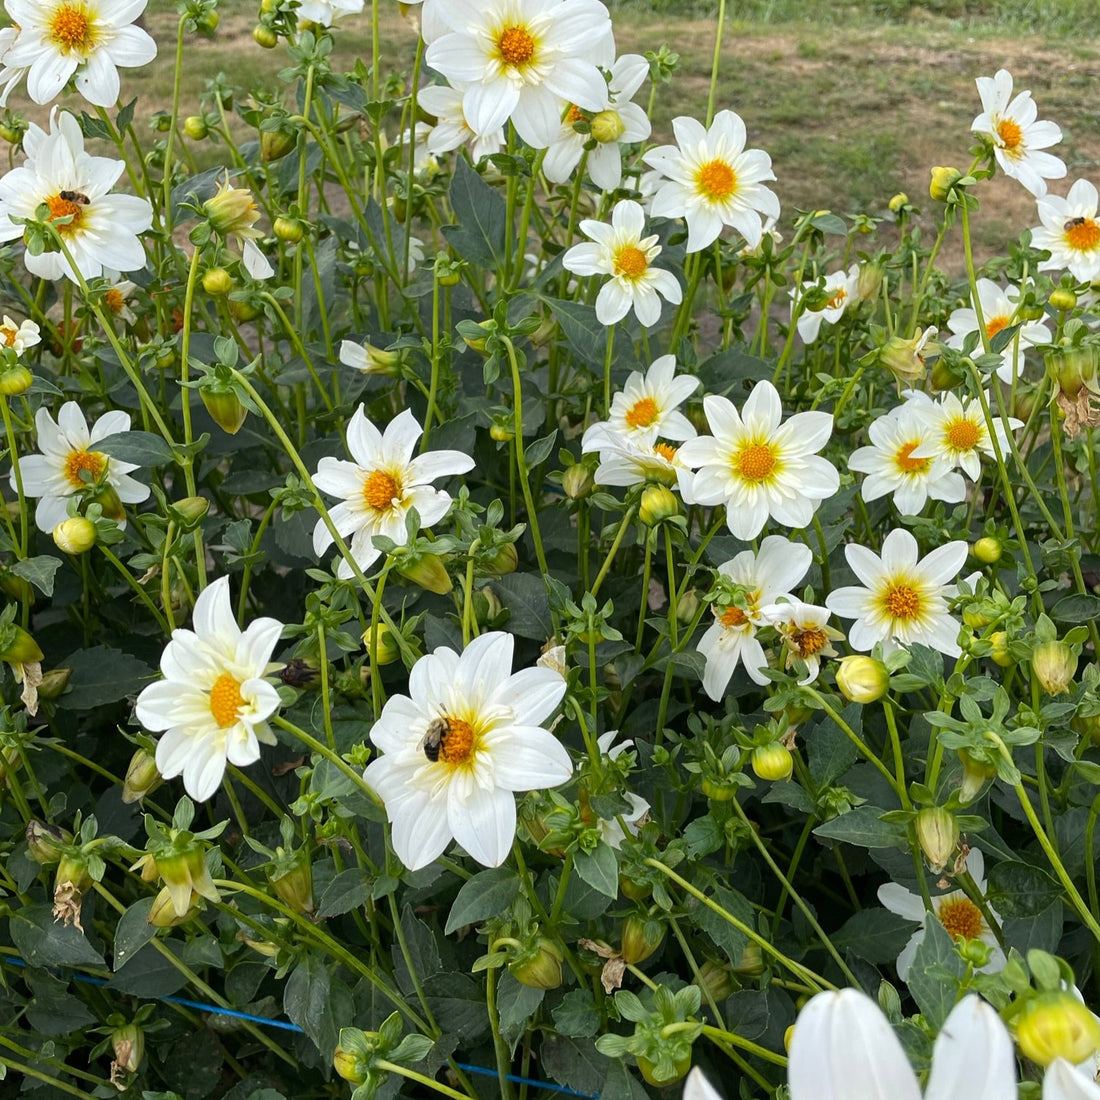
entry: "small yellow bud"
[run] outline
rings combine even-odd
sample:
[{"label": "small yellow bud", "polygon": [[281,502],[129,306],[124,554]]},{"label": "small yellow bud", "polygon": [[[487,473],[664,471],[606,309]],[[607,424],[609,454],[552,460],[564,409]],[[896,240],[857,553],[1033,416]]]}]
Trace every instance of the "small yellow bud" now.
[{"label": "small yellow bud", "polygon": [[451,579],[442,560],[438,555],[422,554],[397,566],[397,573],[428,591],[442,595],[449,593],[453,587]]},{"label": "small yellow bud", "polygon": [[287,243],[296,243],[301,241],[304,235],[304,228],[302,222],[295,218],[281,216],[276,218],[273,224],[273,232],[277,238]]},{"label": "small yellow bud", "polygon": [[750,761],[753,772],[761,779],[772,781],[783,781],[789,779],[793,770],[793,759],[790,751],[777,741],[770,744],[758,746],[753,750]]},{"label": "small yellow bud", "polygon": [[1008,648],[1008,634],[1004,631],[997,631],[992,634],[989,639],[992,649],[990,656],[993,661],[1001,667],[1007,667],[1014,663]]},{"label": "small yellow bud", "polygon": [[56,546],[63,552],[75,556],[85,553],[96,544],[97,534],[95,523],[84,516],[74,516],[62,521],[53,529],[52,536]]},{"label": "small yellow bud", "polygon": [[836,675],[837,686],[843,696],[851,702],[865,704],[873,702],[880,698],[887,692],[889,685],[889,673],[882,663],[870,657],[857,655],[843,658],[840,662]]},{"label": "small yellow bud", "polygon": [[0,393],[6,397],[19,396],[28,390],[33,381],[33,375],[27,367],[19,365],[0,371]]},{"label": "small yellow bud", "polygon": [[151,925],[158,928],[166,928],[178,926],[193,920],[198,914],[202,903],[199,895],[192,891],[190,895],[190,902],[181,915],[174,906],[170,889],[166,885],[158,892],[146,921]]},{"label": "small yellow bud", "polygon": [[138,802],[158,788],[164,781],[156,766],[154,755],[142,748],[135,751],[128,766],[123,786],[122,801],[128,805]]},{"label": "small yellow bud", "polygon": [[1017,1045],[1026,1057],[1044,1067],[1061,1057],[1074,1064],[1083,1062],[1100,1050],[1100,1024],[1087,1006],[1068,991],[1055,991],[1041,994],[1033,998],[1015,1025]]},{"label": "small yellow bud", "polygon": [[1063,288],[1056,288],[1050,295],[1048,300],[1052,308],[1064,312],[1071,310],[1075,308],[1078,300],[1076,294],[1071,290]]},{"label": "small yellow bud", "polygon": [[1038,646],[1032,654],[1031,667],[1043,690],[1050,695],[1057,695],[1066,693],[1070,690],[1077,667],[1078,660],[1070,647],[1059,641],[1049,641]]},{"label": "small yellow bud", "polygon": [[618,141],[625,131],[625,125],[619,112],[613,109],[609,109],[597,113],[591,120],[591,134],[599,143],[604,144]]},{"label": "small yellow bud", "polygon": [[942,807],[935,806],[922,809],[917,813],[914,824],[918,842],[932,872],[938,874],[952,861],[957,850],[960,834],[960,829],[954,814]]},{"label": "small yellow bud", "polygon": [[379,623],[374,631],[370,627],[362,634],[362,640],[369,656],[373,653],[371,643],[373,635],[374,642],[373,659],[378,666],[389,665],[400,658],[400,650],[395,641],[391,630],[385,623]]},{"label": "small yellow bud", "polygon": [[638,512],[639,517],[646,526],[655,527],[664,521],[680,514],[680,507],[678,498],[669,488],[663,485],[650,485],[643,492],[640,500]]},{"label": "small yellow bud", "polygon": [[1002,556],[1003,549],[999,540],[989,535],[976,541],[972,548],[973,556],[985,564],[996,564]]},{"label": "small yellow bud", "polygon": [[253,30],[252,35],[255,42],[262,47],[266,49],[272,49],[276,47],[278,43],[278,34],[272,29],[262,24],[258,24]]},{"label": "small yellow bud", "polygon": [[927,346],[936,333],[936,329],[930,326],[922,333],[908,340],[892,336],[880,353],[880,363],[900,381],[904,383],[914,383],[923,378],[926,368],[926,360],[932,349]]},{"label": "small yellow bud", "polygon": [[205,120],[200,116],[193,115],[186,118],[184,125],[184,132],[190,138],[197,141],[204,139],[208,136],[209,128]]},{"label": "small yellow bud", "polygon": [[234,287],[233,278],[225,268],[219,267],[209,269],[203,274],[201,282],[206,293],[212,296],[223,296],[229,293]]},{"label": "small yellow bud", "polygon": [[903,208],[909,204],[909,199],[906,193],[900,191],[890,199],[888,205],[890,211],[895,214],[899,213]]},{"label": "small yellow bud", "polygon": [[962,177],[962,173],[958,169],[951,167],[932,167],[931,172],[931,180],[929,190],[930,195],[933,200],[946,203],[949,199],[954,186]]}]

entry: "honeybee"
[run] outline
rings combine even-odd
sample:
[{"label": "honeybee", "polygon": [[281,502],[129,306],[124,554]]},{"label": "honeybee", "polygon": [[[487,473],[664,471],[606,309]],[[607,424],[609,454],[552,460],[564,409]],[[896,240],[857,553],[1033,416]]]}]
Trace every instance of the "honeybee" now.
[{"label": "honeybee", "polygon": [[441,748],[450,729],[450,719],[441,717],[433,720],[428,726],[421,744],[422,749],[427,759],[432,762],[438,762]]},{"label": "honeybee", "polygon": [[1068,232],[1073,229],[1084,224],[1088,220],[1080,215],[1069,220],[1064,223],[1064,231]]},{"label": "honeybee", "polygon": [[90,205],[90,198],[82,192],[73,190],[63,190],[59,192],[59,198],[64,201],[76,203],[80,205]]}]

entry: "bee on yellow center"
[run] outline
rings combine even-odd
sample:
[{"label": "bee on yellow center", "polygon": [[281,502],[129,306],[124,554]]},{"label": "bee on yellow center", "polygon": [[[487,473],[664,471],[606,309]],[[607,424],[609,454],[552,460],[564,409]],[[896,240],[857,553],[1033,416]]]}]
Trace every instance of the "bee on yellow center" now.
[{"label": "bee on yellow center", "polygon": [[1069,222],[1065,231],[1065,241],[1071,248],[1081,251],[1091,251],[1100,245],[1100,227],[1095,220],[1088,218],[1076,218]]},{"label": "bee on yellow center", "polygon": [[428,726],[421,744],[424,755],[431,762],[442,762],[453,765],[465,764],[473,754],[475,739],[475,734],[471,725],[463,720],[450,717],[442,717],[433,720]]},{"label": "bee on yellow center", "polygon": [[51,223],[64,218],[70,218],[70,220],[55,227],[62,235],[74,233],[80,226],[87,204],[65,197],[73,192],[65,192],[47,198],[46,202],[49,208],[49,216]]}]

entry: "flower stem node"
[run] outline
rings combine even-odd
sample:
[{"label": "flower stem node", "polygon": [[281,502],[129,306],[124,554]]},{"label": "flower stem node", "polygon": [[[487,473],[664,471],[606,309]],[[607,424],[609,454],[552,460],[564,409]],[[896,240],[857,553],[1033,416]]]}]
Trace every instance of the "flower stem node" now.
[{"label": "flower stem node", "polygon": [[996,538],[991,536],[986,536],[975,541],[972,548],[973,557],[984,564],[991,565],[1000,561],[1003,553],[1002,543]]},{"label": "flower stem node", "polygon": [[1077,669],[1078,659],[1072,648],[1062,641],[1055,640],[1042,643],[1034,650],[1031,660],[1032,671],[1045,692],[1050,695],[1058,695],[1068,693],[1073,685],[1073,679]]},{"label": "flower stem node", "polygon": [[562,963],[564,956],[560,947],[547,937],[539,937],[533,946],[533,950],[510,961],[507,968],[520,984],[537,989],[548,990],[558,988],[562,982]]},{"label": "flower stem node", "polygon": [[964,176],[957,168],[940,166],[931,168],[931,179],[929,189],[930,197],[936,202],[947,203],[954,200],[953,192],[956,185]]},{"label": "flower stem node", "polygon": [[935,806],[922,808],[916,815],[914,825],[919,845],[931,871],[936,874],[941,873],[948,864],[953,862],[958,846],[960,835],[960,828],[955,815],[943,807]]},{"label": "flower stem node", "polygon": [[54,528],[52,535],[55,544],[62,552],[75,556],[81,555],[94,547],[97,540],[97,530],[94,522],[83,516],[73,516],[63,521]]},{"label": "flower stem node", "polygon": [[848,701],[863,704],[874,702],[886,694],[889,686],[889,674],[883,662],[867,656],[856,655],[843,658],[836,673],[837,686],[841,693]]},{"label": "flower stem node", "polygon": [[758,746],[752,750],[751,765],[754,774],[761,779],[776,782],[788,780],[793,772],[793,760],[791,752],[777,741],[770,744]]},{"label": "flower stem node", "polygon": [[662,485],[650,485],[642,493],[639,505],[639,517],[646,526],[655,527],[663,522],[680,514],[679,500],[669,487]]},{"label": "flower stem node", "polygon": [[1026,1057],[1044,1067],[1060,1057],[1076,1065],[1093,1056],[1100,1048],[1100,1024],[1089,1008],[1067,989],[1043,993],[1031,999],[1015,1023],[1016,1040],[1020,1050]]}]

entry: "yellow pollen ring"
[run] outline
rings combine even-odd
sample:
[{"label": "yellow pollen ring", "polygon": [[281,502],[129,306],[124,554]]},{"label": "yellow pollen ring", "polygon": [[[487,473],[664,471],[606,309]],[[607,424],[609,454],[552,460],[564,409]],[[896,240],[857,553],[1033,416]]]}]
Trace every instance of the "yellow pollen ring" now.
[{"label": "yellow pollen ring", "polygon": [[824,308],[827,309],[834,309],[840,306],[846,300],[848,293],[846,287],[839,287],[827,301]]},{"label": "yellow pollen ring", "polygon": [[645,397],[638,400],[627,412],[625,416],[626,423],[632,428],[649,428],[659,416],[659,409],[656,401],[651,397]]},{"label": "yellow pollen ring", "polygon": [[399,482],[390,473],[380,470],[376,470],[371,472],[364,482],[363,491],[363,497],[366,504],[376,511],[388,511],[392,509],[394,501],[400,499],[402,492]]},{"label": "yellow pollen ring", "polygon": [[743,479],[754,482],[763,482],[771,475],[777,463],[777,458],[771,447],[765,443],[754,443],[740,450],[735,459],[737,470]]},{"label": "yellow pollen ring", "polygon": [[911,457],[912,452],[920,445],[920,441],[912,441],[902,446],[898,451],[895,458],[895,462],[900,469],[908,473],[914,473],[926,471],[931,463],[929,459]]},{"label": "yellow pollen ring", "polygon": [[825,648],[828,642],[828,637],[823,629],[816,627],[812,627],[802,630],[795,630],[790,636],[790,645],[798,656],[805,659],[815,655]]},{"label": "yellow pollen ring", "polygon": [[235,724],[244,706],[244,700],[240,691],[240,682],[227,671],[217,678],[210,692],[210,708],[212,716],[219,728],[225,729]]},{"label": "yellow pollen ring", "polygon": [[1088,218],[1073,219],[1073,221],[1065,231],[1065,241],[1072,248],[1079,251],[1093,251],[1100,243],[1100,227],[1095,220]]},{"label": "yellow pollen ring", "polygon": [[920,614],[921,600],[920,594],[911,586],[903,583],[899,583],[892,586],[885,594],[883,598],[883,606],[894,619],[911,619],[916,617]]},{"label": "yellow pollen ring", "polygon": [[736,627],[745,625],[748,620],[745,611],[735,606],[732,606],[725,609],[719,617],[719,621],[726,627]]},{"label": "yellow pollen ring", "polygon": [[971,420],[961,417],[950,424],[945,434],[948,445],[954,450],[960,452],[973,450],[979,442],[981,435],[979,428]]},{"label": "yellow pollen ring", "polygon": [[123,294],[116,288],[111,288],[106,293],[104,297],[105,303],[110,311],[115,314],[119,314],[125,306],[125,300]]},{"label": "yellow pollen ring", "polygon": [[656,443],[653,449],[655,454],[659,455],[665,459],[670,463],[674,461],[678,448],[669,443]]},{"label": "yellow pollen ring", "polygon": [[991,339],[1008,326],[1009,320],[1008,316],[998,316],[988,320],[986,324],[986,329],[987,337]]},{"label": "yellow pollen ring", "polygon": [[46,202],[49,208],[49,218],[51,222],[64,218],[71,218],[71,220],[55,227],[61,234],[72,234],[80,225],[86,208],[79,203],[63,198],[59,194],[47,198]]},{"label": "yellow pollen ring", "polygon": [[726,201],[736,190],[738,185],[737,175],[731,165],[721,159],[714,159],[702,165],[696,173],[696,184],[698,189],[705,197],[714,202]]},{"label": "yellow pollen ring", "polygon": [[938,917],[945,930],[955,939],[979,939],[982,931],[982,916],[976,905],[967,898],[958,898],[945,901],[939,908]]},{"label": "yellow pollen ring", "polygon": [[18,333],[17,327],[12,326],[0,326],[0,341],[7,347],[14,347]]},{"label": "yellow pollen ring", "polygon": [[59,47],[62,53],[68,53],[74,51],[86,52],[93,45],[94,39],[93,27],[89,20],[83,3],[65,3],[58,8],[50,22],[50,37],[54,44]]},{"label": "yellow pollen ring", "polygon": [[1004,149],[1009,152],[1015,151],[1021,144],[1023,140],[1023,133],[1021,128],[1013,119],[1005,118],[998,123],[996,129]]},{"label": "yellow pollen ring", "polygon": [[614,274],[632,281],[636,281],[644,275],[648,268],[648,263],[645,253],[639,248],[633,245],[626,245],[617,250],[614,257],[613,268]]},{"label": "yellow pollen ring", "polygon": [[497,46],[501,59],[510,65],[518,67],[528,64],[532,59],[535,53],[535,41],[531,34],[522,26],[515,25],[506,28],[502,31],[497,41]]},{"label": "yellow pollen ring", "polygon": [[468,762],[474,752],[475,734],[471,725],[462,719],[448,718],[446,733],[440,744],[439,760],[452,765],[459,765]]},{"label": "yellow pollen ring", "polygon": [[86,488],[90,482],[81,477],[81,471],[88,471],[91,475],[91,482],[98,482],[107,466],[107,457],[99,452],[89,452],[81,450],[74,450],[69,453],[65,460],[65,475],[70,484],[75,488],[80,489]]}]

